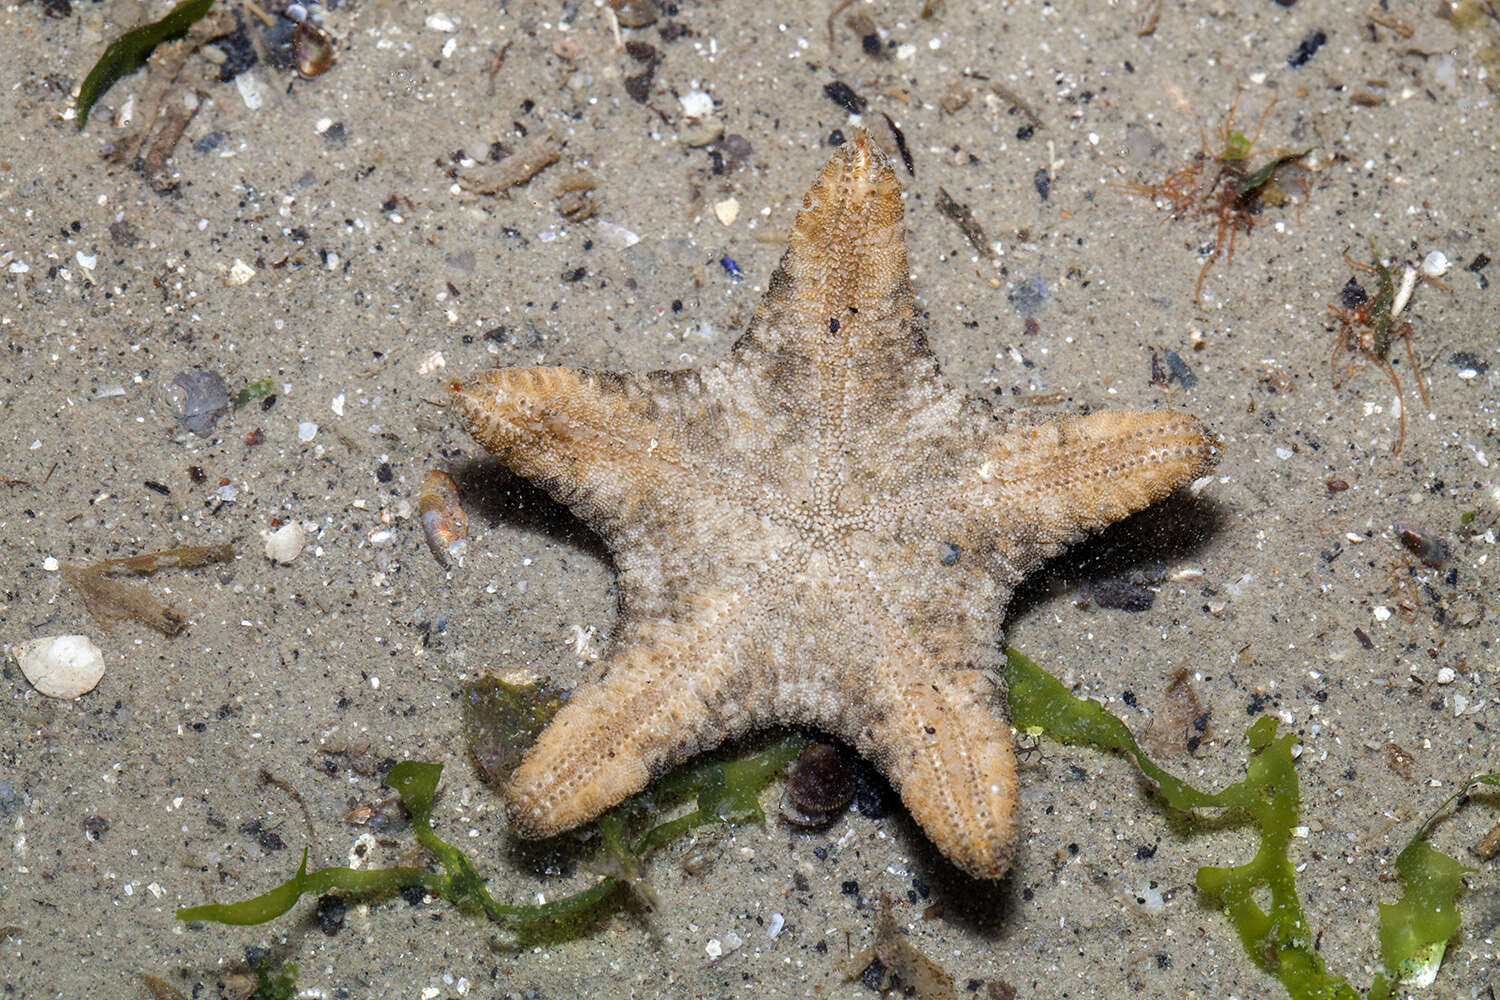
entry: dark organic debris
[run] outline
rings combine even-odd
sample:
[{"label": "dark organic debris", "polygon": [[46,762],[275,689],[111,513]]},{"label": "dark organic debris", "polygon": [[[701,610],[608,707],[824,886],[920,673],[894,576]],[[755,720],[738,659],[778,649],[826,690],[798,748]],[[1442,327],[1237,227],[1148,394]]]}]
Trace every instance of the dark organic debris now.
[{"label": "dark organic debris", "polygon": [[117,579],[119,575],[149,575],[166,568],[190,569],[232,560],[234,553],[230,544],[181,547],[129,557],[110,559],[85,567],[66,565],[62,569],[65,582],[78,590],[89,613],[107,627],[113,622],[133,620],[149,626],[169,637],[177,635],[186,627],[187,621],[177,610],[154,597],[146,588]]},{"label": "dark organic debris", "polygon": [[543,684],[513,684],[492,676],[484,676],[462,685],[464,730],[470,753],[481,779],[493,788],[503,790],[522,756],[565,702],[560,693]]},{"label": "dark organic debris", "polygon": [[1174,673],[1163,691],[1159,702],[1153,709],[1151,721],[1146,731],[1146,737],[1159,752],[1172,755],[1196,753],[1210,736],[1209,725],[1211,710],[1204,707],[1196,692],[1190,673],[1184,668]]},{"label": "dark organic debris", "polygon": [[844,109],[849,115],[861,115],[867,106],[866,99],[857,94],[849,85],[837,80],[824,86],[824,93],[827,98]]},{"label": "dark organic debris", "polygon": [[1050,175],[1046,167],[1042,167],[1037,169],[1033,177],[1033,185],[1038,194],[1041,201],[1045,202],[1049,200],[1051,182]]},{"label": "dark organic debris", "polygon": [[1288,60],[1288,65],[1293,68],[1297,68],[1306,64],[1327,41],[1327,34],[1321,30],[1316,30],[1308,35],[1302,40],[1297,49]]},{"label": "dark organic debris", "polygon": [[914,177],[914,161],[908,146],[904,133],[896,124],[889,114],[881,113],[895,141],[904,166],[909,176]]},{"label": "dark organic debris", "polygon": [[230,400],[224,380],[216,373],[190,369],[177,374],[170,384],[181,392],[173,394],[173,408],[176,419],[188,430],[200,436],[209,436],[220,416],[230,407]]},{"label": "dark organic debris", "polygon": [[1159,352],[1154,346],[1151,350],[1151,379],[1152,385],[1165,391],[1170,390],[1173,384],[1189,389],[1195,387],[1198,381],[1190,366],[1173,350],[1164,348]]},{"label": "dark organic debris", "polygon": [[459,173],[457,180],[461,187],[475,193],[491,195],[507,193],[510,188],[524,184],[560,158],[562,145],[559,140],[549,132],[533,138],[518,150],[497,163],[481,165]]},{"label": "dark organic debris", "polygon": [[895,981],[920,1000],[958,1000],[960,995],[952,978],[935,962],[913,945],[896,923],[892,914],[892,902],[888,893],[882,892],[875,913],[873,942],[843,964],[846,977],[863,979],[866,972],[878,963],[880,969],[874,976],[874,987],[883,994]]},{"label": "dark organic debris", "polygon": [[1148,585],[1127,579],[1117,577],[1088,581],[1086,585],[1086,597],[1100,608],[1137,613],[1149,610],[1154,603],[1156,591]]},{"label": "dark organic debris", "polygon": [[1450,559],[1450,550],[1446,542],[1438,535],[1422,528],[1397,521],[1393,526],[1403,547],[1417,557],[1427,567],[1437,569],[1445,568]]},{"label": "dark organic debris", "polygon": [[974,217],[968,206],[954,200],[941,185],[938,189],[937,206],[939,212],[956,223],[970,244],[982,258],[989,259],[994,257],[994,251],[990,244],[982,227]]}]

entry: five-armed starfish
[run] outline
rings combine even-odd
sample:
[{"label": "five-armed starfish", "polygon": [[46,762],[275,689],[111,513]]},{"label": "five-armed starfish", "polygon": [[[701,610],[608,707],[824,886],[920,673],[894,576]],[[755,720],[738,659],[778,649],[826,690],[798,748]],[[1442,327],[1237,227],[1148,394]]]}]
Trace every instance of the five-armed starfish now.
[{"label": "five-armed starfish", "polygon": [[620,620],[600,681],[579,688],[515,772],[507,796],[511,822],[522,836],[550,836],[590,820],[691,756],[751,729],[778,723],[815,727],[845,740],[882,769],[930,840],[958,867],[979,878],[999,879],[1010,865],[1015,834],[1016,774],[1001,677],[1003,612],[1017,581],[1065,546],[1164,497],[1209,468],[1215,445],[1196,418],[1180,413],[1104,412],[1018,424],[944,382],[915,313],[905,254],[901,189],[886,156],[861,131],[828,162],[803,200],[788,247],[752,322],[722,362],[699,370],[622,374],[555,368],[498,369],[455,388],[455,407],[469,434],[510,468],[540,485],[601,536],[614,554],[622,592]]}]

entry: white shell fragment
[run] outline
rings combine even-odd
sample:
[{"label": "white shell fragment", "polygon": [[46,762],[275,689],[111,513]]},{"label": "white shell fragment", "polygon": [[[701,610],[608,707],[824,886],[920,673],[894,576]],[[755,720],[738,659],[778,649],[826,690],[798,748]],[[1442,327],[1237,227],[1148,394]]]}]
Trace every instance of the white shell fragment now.
[{"label": "white shell fragment", "polygon": [[291,520],[273,532],[266,533],[265,555],[273,563],[290,564],[303,550],[306,543],[305,534],[299,524]]},{"label": "white shell fragment", "polygon": [[1422,273],[1429,278],[1440,278],[1447,273],[1451,265],[1449,260],[1441,250],[1433,250],[1427,254],[1422,263]]},{"label": "white shell fragment", "polygon": [[13,645],[10,650],[22,673],[35,689],[45,696],[61,699],[76,698],[93,690],[103,676],[105,668],[101,650],[85,635],[62,635],[35,639]]},{"label": "white shell fragment", "polygon": [[740,204],[737,199],[729,198],[714,204],[713,210],[716,217],[721,224],[727,227],[733,224],[737,218],[740,211]]}]

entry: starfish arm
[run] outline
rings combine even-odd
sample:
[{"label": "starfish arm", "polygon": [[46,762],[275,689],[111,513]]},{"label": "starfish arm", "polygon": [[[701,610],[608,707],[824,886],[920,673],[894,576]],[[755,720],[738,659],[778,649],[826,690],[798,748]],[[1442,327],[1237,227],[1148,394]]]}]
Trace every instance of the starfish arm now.
[{"label": "starfish arm", "polygon": [[698,457],[708,450],[701,439],[715,430],[699,373],[691,371],[627,375],[552,367],[492,369],[453,387],[452,405],[467,430],[482,446],[518,474],[540,486],[611,543],[622,526],[664,509],[712,506],[712,497],[734,492],[734,477]]},{"label": "starfish arm", "polygon": [[853,406],[891,426],[897,426],[907,409],[921,404],[944,387],[916,313],[910,284],[904,233],[901,186],[887,157],[862,129],[856,129],[849,142],[839,149],[817,177],[796,216],[785,252],[751,323],[734,346],[727,365],[739,370],[773,408],[801,415],[818,437],[830,436],[820,423],[837,423]]},{"label": "starfish arm", "polygon": [[967,517],[1005,527],[994,535],[996,552],[1002,562],[1001,582],[1007,589],[1045,560],[1087,535],[1141,510],[1205,473],[1218,455],[1215,440],[1194,416],[1176,412],[1102,411],[1080,417],[1058,419],[1032,427],[1008,430],[991,441],[961,481],[960,492]]},{"label": "starfish arm", "polygon": [[679,621],[659,619],[633,623],[625,639],[609,654],[603,679],[579,688],[539,738],[514,773],[506,794],[508,818],[518,835],[533,838],[552,836],[590,821],[684,761],[765,721],[751,711],[751,700],[743,689],[746,677],[732,666],[733,637],[751,608],[743,594],[720,592],[703,595]]},{"label": "starfish arm", "polygon": [[994,673],[970,668],[935,670],[929,665],[910,663],[901,668],[883,667],[854,712],[835,730],[880,767],[930,841],[956,866],[975,878],[999,879],[1009,870],[1015,841],[1015,813],[1018,791],[1015,756],[1009,727],[996,710],[1002,697]]}]

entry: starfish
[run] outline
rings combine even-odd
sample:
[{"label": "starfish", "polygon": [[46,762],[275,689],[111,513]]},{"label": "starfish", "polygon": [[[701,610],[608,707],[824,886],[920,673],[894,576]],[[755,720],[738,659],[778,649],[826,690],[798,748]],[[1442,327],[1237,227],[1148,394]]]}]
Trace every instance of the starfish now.
[{"label": "starfish", "polygon": [[1002,678],[1001,628],[1006,604],[1020,579],[1070,544],[1161,499],[1206,471],[1216,454],[1215,441],[1194,417],[1181,413],[1110,411],[1017,423],[945,382],[914,307],[905,249],[902,190],[888,159],[866,134],[859,132],[830,159],[802,201],[784,254],[753,319],[722,361],[701,369],[633,374],[553,367],[494,369],[453,388],[453,408],[473,438],[515,472],[541,486],[600,536],[614,554],[621,592],[619,621],[599,679],[579,687],[514,772],[506,794],[509,819],[521,837],[549,837],[589,821],[680,763],[734,736],[776,723],[812,727],[840,737],[882,770],[930,841],[960,869],[978,878],[999,879],[1010,866],[1016,832],[1017,777]]}]

